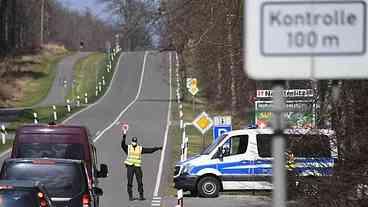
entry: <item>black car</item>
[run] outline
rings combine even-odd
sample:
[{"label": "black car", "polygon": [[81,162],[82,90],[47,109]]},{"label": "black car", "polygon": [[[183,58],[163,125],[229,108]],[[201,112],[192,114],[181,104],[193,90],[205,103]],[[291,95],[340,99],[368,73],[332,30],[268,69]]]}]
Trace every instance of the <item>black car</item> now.
[{"label": "black car", "polygon": [[53,207],[51,200],[46,190],[43,185],[38,182],[29,181],[13,180],[0,180],[0,206],[3,207]]},{"label": "black car", "polygon": [[93,187],[87,176],[87,171],[85,163],[79,160],[53,159],[48,159],[7,159],[4,163],[0,175],[0,179],[23,180],[38,181],[45,185],[46,189],[50,195],[53,205],[57,207],[79,207],[83,206],[94,207],[98,207],[97,197],[103,194],[102,190],[99,188]]}]

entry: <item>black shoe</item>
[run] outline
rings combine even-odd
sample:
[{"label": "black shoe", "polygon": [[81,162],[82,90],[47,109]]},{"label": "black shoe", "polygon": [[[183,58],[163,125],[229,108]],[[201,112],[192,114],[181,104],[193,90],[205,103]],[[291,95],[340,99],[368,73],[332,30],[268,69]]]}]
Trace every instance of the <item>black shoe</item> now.
[{"label": "black shoe", "polygon": [[134,201],[134,198],[133,197],[129,197],[129,201]]},{"label": "black shoe", "polygon": [[143,195],[140,195],[139,200],[144,201],[142,200],[146,200]]}]

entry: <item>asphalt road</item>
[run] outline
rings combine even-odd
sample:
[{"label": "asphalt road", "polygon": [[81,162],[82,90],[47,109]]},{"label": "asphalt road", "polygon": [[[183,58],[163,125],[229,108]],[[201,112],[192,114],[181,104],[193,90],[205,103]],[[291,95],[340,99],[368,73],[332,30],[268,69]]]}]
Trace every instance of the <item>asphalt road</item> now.
[{"label": "asphalt road", "polygon": [[[143,161],[144,187],[145,191],[146,201],[139,201],[129,202],[126,190],[126,170],[122,163],[125,157],[120,146],[121,138],[122,140],[120,122],[126,122],[130,125],[128,142],[131,136],[135,136],[139,138],[139,143],[147,147],[163,145],[166,130],[170,91],[169,78],[169,57],[168,53],[144,52],[136,53],[124,53],[121,58],[119,66],[110,89],[105,96],[95,105],[71,118],[66,124],[76,124],[86,125],[95,137],[96,146],[100,163],[106,163],[109,167],[109,177],[101,180],[101,186],[105,192],[101,202],[101,207],[140,206],[151,206],[153,196],[156,186],[157,174],[160,162],[161,152],[157,152],[153,154],[143,155]],[[139,195],[134,184],[135,198]]]},{"label": "asphalt road", "polygon": [[[49,92],[48,96],[38,104],[36,105],[39,106],[47,106],[61,104],[65,103],[64,98],[71,87],[73,79],[73,72],[74,66],[78,60],[89,55],[91,53],[87,52],[78,52],[74,54],[63,59],[58,63],[55,78],[52,87]],[[65,89],[64,84],[64,80],[68,81],[67,82],[67,86]]]}]

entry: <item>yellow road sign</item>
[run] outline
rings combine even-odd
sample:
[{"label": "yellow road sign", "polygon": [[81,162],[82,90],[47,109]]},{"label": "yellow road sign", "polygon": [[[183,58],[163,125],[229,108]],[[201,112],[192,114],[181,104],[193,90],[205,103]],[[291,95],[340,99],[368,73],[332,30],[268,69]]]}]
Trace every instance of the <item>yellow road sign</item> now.
[{"label": "yellow road sign", "polygon": [[193,120],[193,125],[203,134],[205,134],[213,125],[213,121],[208,115],[206,112],[202,112],[199,116],[198,115],[194,121]]},{"label": "yellow road sign", "polygon": [[190,89],[189,87],[189,92],[194,96],[200,91],[198,90],[200,89],[196,88],[191,87]]}]

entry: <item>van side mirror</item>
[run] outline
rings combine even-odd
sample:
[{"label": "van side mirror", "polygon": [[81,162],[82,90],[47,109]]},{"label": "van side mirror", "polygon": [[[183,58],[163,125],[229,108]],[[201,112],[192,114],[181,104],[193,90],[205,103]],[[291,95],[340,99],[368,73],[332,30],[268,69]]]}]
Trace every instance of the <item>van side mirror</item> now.
[{"label": "van side mirror", "polygon": [[217,156],[219,159],[223,159],[224,155],[223,151],[223,147],[221,146],[219,147],[218,148]]},{"label": "van side mirror", "polygon": [[102,178],[106,178],[108,175],[108,168],[106,164],[101,164],[100,167],[100,171],[98,171],[97,176],[97,177]]},{"label": "van side mirror", "polygon": [[103,190],[102,189],[97,187],[93,187],[93,193],[98,196],[102,196],[103,194]]}]

